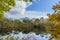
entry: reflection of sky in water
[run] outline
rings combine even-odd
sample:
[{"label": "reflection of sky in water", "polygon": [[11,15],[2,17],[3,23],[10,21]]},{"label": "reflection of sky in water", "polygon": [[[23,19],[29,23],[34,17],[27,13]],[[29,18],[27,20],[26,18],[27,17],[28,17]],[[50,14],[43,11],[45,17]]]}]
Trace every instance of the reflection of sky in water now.
[{"label": "reflection of sky in water", "polygon": [[[50,35],[51,34],[47,34],[47,39],[45,34],[44,37],[41,37],[41,35],[37,35],[34,33],[23,34],[21,31],[19,34],[12,34],[14,33],[10,34],[15,37],[14,38],[15,40],[18,36],[19,38],[18,39],[20,40],[22,38],[26,39],[29,40],[27,39],[32,40],[48,40]],[[4,40],[7,36],[3,36]]]}]

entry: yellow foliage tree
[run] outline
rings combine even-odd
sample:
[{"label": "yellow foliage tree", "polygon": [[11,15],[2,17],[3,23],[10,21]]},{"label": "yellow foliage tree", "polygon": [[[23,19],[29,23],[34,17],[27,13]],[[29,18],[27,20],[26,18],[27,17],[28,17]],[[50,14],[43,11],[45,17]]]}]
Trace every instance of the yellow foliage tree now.
[{"label": "yellow foliage tree", "polygon": [[56,5],[54,5],[52,9],[54,10],[54,12],[51,16],[50,14],[48,15],[49,19],[48,17],[49,22],[51,22],[55,25],[52,25],[51,30],[50,28],[49,33],[51,33],[51,37],[55,38],[56,40],[60,40],[60,2]]}]

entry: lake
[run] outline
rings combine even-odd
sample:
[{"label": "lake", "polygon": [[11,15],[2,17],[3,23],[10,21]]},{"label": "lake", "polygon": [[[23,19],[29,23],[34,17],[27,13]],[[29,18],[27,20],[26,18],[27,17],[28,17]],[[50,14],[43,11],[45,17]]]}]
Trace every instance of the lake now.
[{"label": "lake", "polygon": [[31,32],[27,34],[25,34],[21,32],[17,33],[19,34],[10,33],[9,35],[0,36],[0,39],[3,40],[49,40],[50,34],[45,34],[47,35],[41,34],[37,35],[33,32]]}]

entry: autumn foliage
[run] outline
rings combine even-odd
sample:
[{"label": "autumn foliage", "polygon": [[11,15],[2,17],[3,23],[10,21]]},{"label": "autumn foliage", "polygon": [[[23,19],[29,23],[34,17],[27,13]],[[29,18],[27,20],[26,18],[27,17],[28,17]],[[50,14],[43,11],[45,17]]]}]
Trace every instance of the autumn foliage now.
[{"label": "autumn foliage", "polygon": [[51,33],[51,37],[54,38],[58,40],[60,39],[60,4],[55,5],[53,7],[54,13],[53,14],[49,14],[48,18],[49,17],[48,19],[49,21],[50,22],[54,24],[50,27],[49,33]]}]

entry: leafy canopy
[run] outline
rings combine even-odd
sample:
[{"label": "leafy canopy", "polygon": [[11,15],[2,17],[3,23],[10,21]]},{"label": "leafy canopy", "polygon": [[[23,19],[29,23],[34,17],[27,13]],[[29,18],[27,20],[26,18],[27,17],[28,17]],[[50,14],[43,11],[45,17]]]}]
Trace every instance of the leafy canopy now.
[{"label": "leafy canopy", "polygon": [[0,0],[0,13],[3,13],[5,11],[9,11],[10,10],[10,6],[14,6],[15,5],[15,1],[13,0]]},{"label": "leafy canopy", "polygon": [[52,37],[58,40],[60,40],[60,3],[58,3],[58,4],[53,6],[54,13],[51,15],[49,13],[48,17],[49,16],[48,20],[49,18],[49,21],[53,23],[53,24],[49,31],[51,33]]}]

